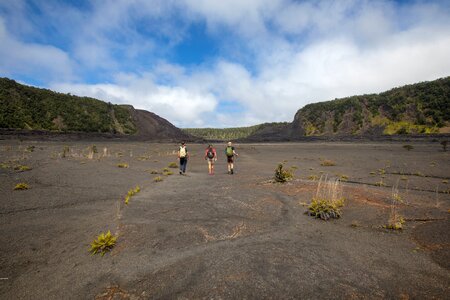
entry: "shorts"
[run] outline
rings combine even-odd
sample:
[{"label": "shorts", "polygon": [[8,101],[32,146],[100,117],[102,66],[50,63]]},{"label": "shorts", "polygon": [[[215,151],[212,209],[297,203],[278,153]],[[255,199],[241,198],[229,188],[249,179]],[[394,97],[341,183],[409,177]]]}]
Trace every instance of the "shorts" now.
[{"label": "shorts", "polygon": [[234,161],[234,157],[232,156],[227,156],[227,162],[229,163],[233,163]]},{"label": "shorts", "polygon": [[208,163],[214,164],[215,160],[215,158],[207,158]]}]

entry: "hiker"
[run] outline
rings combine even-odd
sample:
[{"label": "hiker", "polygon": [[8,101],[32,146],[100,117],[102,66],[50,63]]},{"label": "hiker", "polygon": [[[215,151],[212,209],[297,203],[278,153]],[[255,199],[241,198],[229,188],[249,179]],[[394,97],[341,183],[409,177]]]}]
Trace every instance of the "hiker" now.
[{"label": "hiker", "polygon": [[206,159],[208,163],[208,167],[209,175],[214,175],[214,162],[217,161],[217,156],[216,149],[210,144],[209,144],[205,151],[205,161]]},{"label": "hiker", "polygon": [[178,155],[180,166],[180,172],[179,170],[180,175],[184,175],[186,171],[186,166],[189,158],[189,154],[184,141],[183,141],[180,146],[178,151]]},{"label": "hiker", "polygon": [[239,155],[235,152],[235,148],[233,147],[231,142],[228,142],[228,144],[225,150],[225,153],[227,158],[228,170],[228,174],[234,174],[234,156],[238,156]]}]

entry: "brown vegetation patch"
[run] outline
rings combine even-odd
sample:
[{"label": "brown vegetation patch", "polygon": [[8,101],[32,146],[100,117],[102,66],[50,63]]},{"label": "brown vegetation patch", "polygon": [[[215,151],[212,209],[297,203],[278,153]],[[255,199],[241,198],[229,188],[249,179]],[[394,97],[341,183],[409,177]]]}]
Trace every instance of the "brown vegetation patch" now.
[{"label": "brown vegetation patch", "polygon": [[118,286],[111,286],[106,288],[104,292],[95,296],[95,300],[111,300],[128,299],[137,298],[133,295],[130,295],[129,293],[122,289]]}]

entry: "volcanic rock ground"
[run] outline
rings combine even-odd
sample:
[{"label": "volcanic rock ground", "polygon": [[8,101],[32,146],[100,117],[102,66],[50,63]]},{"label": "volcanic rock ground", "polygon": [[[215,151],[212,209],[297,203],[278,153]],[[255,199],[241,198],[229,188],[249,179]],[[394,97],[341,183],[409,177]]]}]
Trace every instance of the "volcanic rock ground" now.
[{"label": "volcanic rock ground", "polygon": [[[235,145],[239,155],[234,176],[226,174],[224,145],[217,145],[219,156],[215,176],[209,176],[203,158],[205,145],[188,145],[191,155],[186,176],[179,175],[176,168],[171,176],[149,174],[153,170],[160,171],[176,158],[177,145],[122,142],[40,142],[0,141],[0,299],[286,299],[361,298],[448,299],[450,278],[450,213],[449,179],[450,153],[443,151],[438,143],[429,142],[411,143],[414,148],[408,152],[401,143],[332,143],[250,144]],[[317,181],[307,179],[326,175],[330,178],[343,178],[345,202],[341,219],[326,222],[303,214],[317,187]],[[383,228],[389,216],[393,185],[398,187],[403,202],[397,208],[406,221],[403,231],[393,231]],[[117,246],[103,257],[88,252],[90,242],[101,233],[109,230],[118,235]],[[279,161],[287,167],[296,167],[294,180],[285,184],[275,184],[270,181]],[[142,190],[124,205],[126,192],[138,184]],[[18,182],[29,183],[30,190],[12,191]],[[90,159],[88,148],[94,144],[99,151]],[[30,166],[32,170],[22,172],[13,169],[19,165]],[[325,159],[335,161],[335,166],[320,166]],[[119,163],[128,163],[130,168],[118,168]],[[153,182],[156,176],[164,177],[162,182]],[[62,154],[67,145],[69,150],[65,158]]]}]

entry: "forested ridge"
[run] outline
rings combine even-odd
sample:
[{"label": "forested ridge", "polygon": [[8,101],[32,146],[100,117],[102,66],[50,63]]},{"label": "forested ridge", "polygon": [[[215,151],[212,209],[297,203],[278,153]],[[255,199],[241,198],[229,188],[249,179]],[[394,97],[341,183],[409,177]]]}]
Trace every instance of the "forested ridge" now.
[{"label": "forested ridge", "polygon": [[289,124],[288,122],[283,122],[277,123],[268,123],[260,124],[252,126],[245,127],[223,128],[189,128],[181,129],[185,132],[193,136],[199,137],[210,140],[221,140],[226,141],[231,140],[235,140],[247,137],[254,134],[263,129],[267,127],[276,127],[285,126]]},{"label": "forested ridge", "polygon": [[94,132],[106,132],[113,133],[132,134],[136,132],[136,127],[132,120],[130,109],[128,106],[115,105],[92,98],[86,97],[80,97],[68,94],[59,93],[44,89],[32,87],[20,84],[7,78],[0,78],[0,128],[9,128],[39,130]]},{"label": "forested ridge", "polygon": [[309,104],[299,110],[296,114],[292,126],[294,133],[308,136],[334,134],[362,134],[366,133],[379,134],[417,134],[440,133],[441,129],[449,127],[450,117],[450,76],[441,79],[409,85],[392,89],[383,93],[355,96],[323,102]]}]

